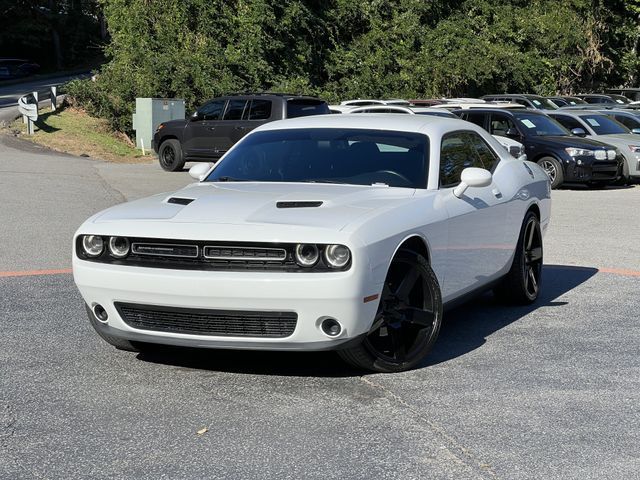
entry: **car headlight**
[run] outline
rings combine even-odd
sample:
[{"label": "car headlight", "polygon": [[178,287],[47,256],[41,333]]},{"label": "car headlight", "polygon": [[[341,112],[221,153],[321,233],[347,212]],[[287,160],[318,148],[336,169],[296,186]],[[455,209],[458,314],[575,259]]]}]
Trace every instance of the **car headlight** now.
[{"label": "car headlight", "polygon": [[165,125],[161,123],[161,124],[158,125],[156,129],[156,132],[164,128],[165,126]]},{"label": "car headlight", "polygon": [[109,250],[112,255],[117,258],[123,258],[127,256],[129,252],[130,248],[130,243],[128,239],[124,237],[111,237],[109,240]]},{"label": "car headlight", "polygon": [[295,257],[296,261],[300,266],[305,267],[312,267],[318,262],[319,258],[319,251],[317,245],[311,244],[297,244],[295,250]]},{"label": "car headlight", "polygon": [[85,254],[90,257],[96,257],[102,254],[104,247],[104,242],[102,237],[93,235],[85,235],[82,239],[82,246]]},{"label": "car headlight", "polygon": [[341,268],[345,266],[349,262],[351,255],[349,248],[343,245],[328,245],[325,249],[324,253],[324,257],[327,264],[329,266],[332,268]]},{"label": "car headlight", "polygon": [[615,160],[615,159],[617,156],[617,151],[615,150],[607,150],[607,159],[610,160]]},{"label": "car headlight", "polygon": [[594,152],[595,151],[591,150],[569,147],[570,148],[565,148],[565,150],[571,157],[584,156],[594,156]]}]

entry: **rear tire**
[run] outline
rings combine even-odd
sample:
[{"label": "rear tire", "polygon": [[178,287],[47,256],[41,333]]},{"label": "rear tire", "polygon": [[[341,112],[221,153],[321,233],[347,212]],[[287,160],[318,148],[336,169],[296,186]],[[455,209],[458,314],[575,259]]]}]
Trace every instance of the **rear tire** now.
[{"label": "rear tire", "polygon": [[494,291],[497,298],[507,303],[524,304],[531,304],[538,298],[542,277],[543,251],[542,236],[538,218],[532,211],[528,211],[523,221],[512,265],[508,273]]},{"label": "rear tire", "polygon": [[551,182],[551,188],[554,189],[558,188],[564,181],[564,177],[563,173],[562,166],[555,158],[547,156],[540,158],[537,162],[540,166],[547,174]]},{"label": "rear tire", "polygon": [[170,139],[162,142],[159,148],[158,153],[159,162],[163,170],[172,172],[180,170],[183,168],[185,163],[181,146],[179,141],[175,139]]},{"label": "rear tire", "polygon": [[394,258],[387,274],[376,316],[370,331],[360,344],[338,351],[339,356],[348,363],[358,368],[383,373],[398,372],[410,369],[419,364],[430,351],[438,335],[442,320],[442,299],[437,278],[424,257],[410,250],[400,250]]}]

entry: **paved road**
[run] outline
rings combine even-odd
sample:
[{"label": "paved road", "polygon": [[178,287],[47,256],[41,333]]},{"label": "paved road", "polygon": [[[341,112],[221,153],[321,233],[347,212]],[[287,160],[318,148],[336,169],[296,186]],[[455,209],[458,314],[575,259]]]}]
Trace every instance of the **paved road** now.
[{"label": "paved road", "polygon": [[0,86],[0,121],[10,121],[18,115],[17,110],[17,103],[19,98],[23,95],[37,90],[41,99],[46,97],[48,100],[49,90],[50,87],[60,85],[74,78],[87,78],[91,73],[81,73],[83,74],[66,75],[52,78],[37,80],[29,80],[22,83],[5,86]]},{"label": "paved road", "polygon": [[3,139],[0,148],[0,273],[0,406],[0,478],[277,478],[608,479],[635,478],[640,470],[640,358],[640,329],[637,322],[640,257],[637,251],[640,187],[602,191],[576,190],[554,191],[553,221],[547,238],[544,295],[534,307],[508,308],[495,303],[489,295],[449,314],[433,354],[421,369],[395,375],[363,375],[344,366],[332,353],[204,352],[176,348],[148,356],[119,352],[100,341],[86,322],[81,299],[69,273],[15,276],[22,271],[69,269],[72,231],[90,214],[110,204],[187,184],[187,173],[163,173],[157,165],[117,165],[53,154],[32,147],[27,151],[14,149],[16,140]]}]

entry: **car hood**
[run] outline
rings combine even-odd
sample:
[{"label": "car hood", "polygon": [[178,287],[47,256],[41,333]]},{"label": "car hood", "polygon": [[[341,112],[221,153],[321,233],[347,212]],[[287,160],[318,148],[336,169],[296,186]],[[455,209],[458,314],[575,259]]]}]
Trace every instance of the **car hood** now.
[{"label": "car hood", "polygon": [[94,223],[126,221],[159,221],[177,223],[221,224],[236,225],[281,225],[326,228],[340,230],[353,221],[375,209],[380,211],[396,207],[403,202],[409,202],[415,193],[415,189],[393,188],[382,186],[360,186],[325,184],[268,183],[241,182],[227,183],[203,182],[191,185],[181,190],[168,194],[161,194],[116,206],[106,210],[93,219]]},{"label": "car hood", "polygon": [[610,134],[608,135],[602,135],[594,136],[595,139],[602,142],[609,143],[616,146],[622,146],[626,147],[628,145],[640,145],[640,135],[634,134]]},{"label": "car hood", "polygon": [[588,149],[600,148],[604,147],[602,142],[586,138],[574,136],[541,136],[537,137],[532,137],[544,143],[562,148],[566,148],[570,147]]}]

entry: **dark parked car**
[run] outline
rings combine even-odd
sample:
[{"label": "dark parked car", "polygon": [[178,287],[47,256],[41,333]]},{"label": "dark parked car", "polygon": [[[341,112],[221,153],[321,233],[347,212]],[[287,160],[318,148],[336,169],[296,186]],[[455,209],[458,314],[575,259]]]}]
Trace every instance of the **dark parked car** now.
[{"label": "dark parked car", "polygon": [[530,110],[476,109],[453,111],[460,117],[484,128],[494,135],[506,136],[523,144],[529,160],[538,163],[550,176],[552,188],[556,188],[565,182],[583,183],[593,187],[600,187],[616,181],[621,174],[623,159],[615,148],[601,142],[574,136],[561,125],[544,113]]},{"label": "dark parked car", "polygon": [[546,98],[550,100],[560,108],[569,106],[582,105],[587,105],[587,102],[579,98],[570,96],[551,96]]},{"label": "dark parked car", "polygon": [[490,95],[486,95],[480,98],[486,101],[518,103],[528,108],[542,110],[554,110],[558,108],[556,104],[544,97],[532,94],[494,94]]},{"label": "dark parked car", "polygon": [[40,67],[39,65],[24,59],[4,58],[0,58],[0,80],[22,77],[30,75],[36,72]]},{"label": "dark parked car", "polygon": [[611,96],[602,94],[581,94],[575,96],[580,98],[589,104],[617,104],[616,100],[614,100]]},{"label": "dark parked car", "polygon": [[181,170],[187,161],[215,160],[219,158],[247,133],[264,123],[287,118],[330,113],[327,103],[317,98],[290,94],[267,93],[263,94],[253,94],[231,95],[212,99],[200,107],[189,119],[168,121],[159,125],[153,137],[152,147],[158,155],[161,167],[168,171]]}]

